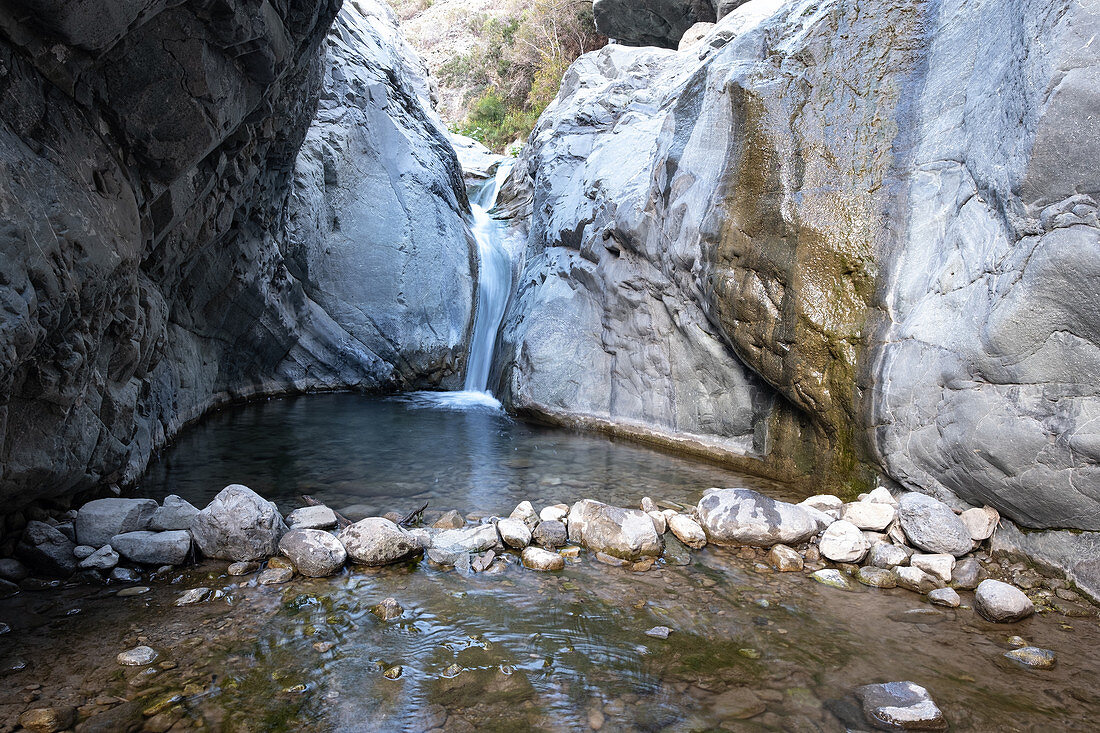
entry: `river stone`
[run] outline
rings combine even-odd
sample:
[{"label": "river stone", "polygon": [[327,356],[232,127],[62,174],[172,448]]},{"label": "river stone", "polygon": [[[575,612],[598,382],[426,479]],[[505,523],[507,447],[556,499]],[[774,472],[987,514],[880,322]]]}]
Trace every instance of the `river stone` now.
[{"label": "river stone", "polygon": [[[119,582],[138,582],[141,578],[141,573],[135,569],[123,567],[115,567],[110,572],[108,579]],[[118,595],[122,595],[125,591],[133,590],[134,589],[125,589],[124,591],[120,591]]]},{"label": "river stone", "polygon": [[191,536],[189,532],[180,530],[163,532],[145,531],[130,532],[113,536],[110,541],[111,547],[123,557],[132,562],[148,565],[182,565],[188,558],[191,547]]},{"label": "river stone", "polygon": [[1034,607],[1031,601],[1023,592],[1011,585],[1003,582],[991,579],[986,579],[979,584],[975,592],[975,608],[982,616],[991,621],[999,623],[1006,623],[1019,621],[1026,618],[1034,613]]},{"label": "river stone", "polygon": [[72,727],[76,720],[77,711],[75,707],[67,706],[36,708],[23,712],[17,719],[18,724],[25,729],[34,733],[55,733]]},{"label": "river stone", "polygon": [[804,509],[795,505],[775,500],[749,489],[717,489],[705,494],[697,505],[698,519],[710,542],[720,545],[748,545],[768,547],[777,544],[797,545],[808,539],[817,532],[818,524]]},{"label": "river stone", "polygon": [[706,544],[706,535],[702,527],[695,521],[686,515],[682,514],[677,514],[668,519],[668,527],[676,538],[690,548],[698,550],[703,548]]},{"label": "river stone", "polygon": [[563,521],[567,517],[569,510],[569,506],[565,504],[558,504],[544,507],[539,515],[540,521]]},{"label": "river stone", "polygon": [[946,730],[948,726],[941,712],[926,689],[912,682],[905,681],[868,685],[857,688],[855,693],[862,705],[863,711],[869,722],[878,727],[888,730]]},{"label": "river stone", "polygon": [[936,579],[919,568],[908,566],[903,567],[896,567],[893,571],[897,578],[897,586],[911,591],[923,594],[927,593],[941,586]]},{"label": "river stone", "polygon": [[198,587],[189,590],[180,595],[174,603],[175,606],[182,607],[196,604],[207,600],[212,594],[212,589],[205,587]]},{"label": "river stone", "polygon": [[976,588],[982,579],[983,570],[978,560],[972,557],[967,557],[958,560],[952,572],[951,585],[957,589],[968,590],[972,590]]},{"label": "river stone", "polygon": [[932,604],[952,608],[957,608],[961,603],[961,599],[956,591],[951,588],[942,588],[933,590],[928,593],[928,599]]},{"label": "river stone", "polygon": [[973,541],[984,541],[992,536],[1000,520],[1000,513],[993,507],[986,506],[979,508],[971,508],[963,511],[959,518],[967,529]]},{"label": "river stone", "polygon": [[922,554],[916,553],[909,558],[910,565],[919,568],[934,577],[946,583],[951,581],[955,562],[955,556],[947,554]]},{"label": "river stone", "polygon": [[460,512],[452,509],[443,514],[440,518],[433,523],[432,527],[438,529],[456,529],[464,527],[466,523],[466,519]]},{"label": "river stone", "polygon": [[647,514],[660,511],[660,509],[656,502],[649,496],[642,497],[640,504],[640,509]]},{"label": "river stone", "polygon": [[0,558],[0,579],[10,582],[17,583],[29,576],[29,569],[21,562],[13,558]]},{"label": "river stone", "polygon": [[227,574],[231,576],[241,576],[255,572],[260,569],[260,563],[253,561],[247,561],[245,562],[235,562],[230,564],[227,569]]},{"label": "river stone", "polygon": [[293,579],[294,575],[294,570],[283,567],[270,568],[270,567],[260,573],[257,579],[258,584],[264,586],[282,584],[286,583]]},{"label": "river stone", "polygon": [[944,553],[959,556],[966,554],[974,547],[969,531],[963,523],[946,504],[930,496],[916,492],[909,492],[901,496],[898,508],[899,520],[906,537],[912,545],[931,553]]},{"label": "river stone", "polygon": [[532,533],[532,541],[536,544],[545,548],[552,549],[564,546],[568,540],[568,536],[566,526],[561,521],[551,520],[543,520],[537,525]]},{"label": "river stone", "polygon": [[514,510],[510,513],[509,518],[521,521],[530,528],[534,527],[539,519],[530,501],[525,500],[519,503]]},{"label": "river stone", "polygon": [[532,531],[523,520],[519,519],[508,518],[499,520],[495,526],[502,542],[507,546],[516,549],[523,549],[531,543],[532,537]]},{"label": "river stone", "polygon": [[337,526],[337,517],[332,509],[324,505],[312,505],[296,509],[286,516],[286,523],[290,529],[307,529],[324,530],[333,528]]},{"label": "river stone", "polygon": [[534,546],[530,546],[523,550],[521,557],[523,565],[530,569],[540,571],[557,571],[563,569],[565,565],[565,561],[563,557],[557,553],[546,550]]},{"label": "river stone", "polygon": [[79,563],[80,569],[110,570],[118,565],[120,558],[119,554],[108,544],[96,550]]},{"label": "river stone", "polygon": [[811,578],[821,584],[834,588],[847,591],[855,590],[855,586],[847,575],[836,569],[829,568],[816,571],[810,575]]},{"label": "river stone", "polygon": [[497,528],[491,524],[482,524],[453,530],[429,530],[426,534],[430,550],[429,557],[435,562],[442,564],[453,564],[465,557],[468,561],[468,556],[501,546]]},{"label": "river stone", "polygon": [[829,515],[834,519],[839,519],[844,503],[839,497],[825,494],[812,496],[800,502],[797,506],[805,508],[811,508]]},{"label": "river stone", "polygon": [[869,555],[869,564],[879,568],[883,568],[887,569],[898,566],[907,564],[909,560],[910,554],[900,547],[896,545],[885,543],[879,543],[872,546]]},{"label": "river stone", "polygon": [[655,530],[659,535],[664,535],[668,529],[668,522],[670,518],[666,516],[663,512],[655,511],[649,511],[651,512],[646,512],[653,522]]},{"label": "river stone", "polygon": [[75,545],[69,538],[53,527],[43,522],[31,520],[25,528],[20,542],[16,548],[16,553],[20,559],[37,572],[60,577],[67,577],[77,570],[77,563],[74,553]]},{"label": "river stone", "polygon": [[147,529],[158,507],[154,500],[148,499],[106,498],[88,502],[79,509],[74,524],[78,542],[98,548],[110,542],[112,537],[119,534]]},{"label": "river stone", "polygon": [[[747,687],[733,687],[711,698],[708,702],[709,711],[717,718],[724,720],[745,720],[756,716],[766,711],[767,707],[765,701],[754,691]],[[722,726],[725,730],[731,726]]]},{"label": "river stone", "polygon": [[656,626],[649,629],[645,632],[646,635],[654,638],[663,639],[667,639],[673,630],[669,627],[665,626]]},{"label": "river stone", "polygon": [[829,526],[822,535],[819,544],[820,553],[826,558],[835,562],[858,562],[865,556],[869,548],[870,544],[857,526],[845,520],[838,520]]},{"label": "river stone", "polygon": [[804,559],[797,551],[787,545],[777,544],[771,548],[767,555],[767,559],[771,566],[780,572],[786,572],[801,571],[804,566]]},{"label": "river stone", "polygon": [[883,531],[893,522],[897,515],[896,508],[892,504],[864,501],[845,504],[840,518],[853,524],[862,530]]},{"label": "river stone", "polygon": [[164,500],[162,505],[155,510],[149,522],[149,529],[160,531],[183,530],[190,530],[191,523],[200,511],[189,502],[176,495],[169,495]]},{"label": "river stone", "polygon": [[323,577],[331,575],[339,571],[347,559],[347,552],[341,542],[329,532],[319,529],[298,528],[289,530],[279,541],[279,552],[290,560],[301,575],[308,577]]},{"label": "river stone", "polygon": [[897,507],[898,503],[892,494],[887,488],[880,486],[868,493],[862,501],[874,503],[882,503]]},{"label": "river stone", "polygon": [[893,588],[897,586],[897,577],[893,571],[877,567],[869,566],[865,566],[860,568],[855,577],[862,584],[873,587],[882,588]]},{"label": "river stone", "polygon": [[617,507],[587,499],[576,502],[571,508],[568,517],[568,535],[570,540],[591,550],[625,560],[635,561],[642,558],[659,556],[663,549],[663,543],[649,515],[640,510]]},{"label": "river stone", "polygon": [[147,646],[141,645],[118,654],[116,659],[119,664],[127,666],[144,666],[150,664],[158,658],[158,652]]},{"label": "river stone", "polygon": [[1025,667],[1040,669],[1050,669],[1054,667],[1056,663],[1056,656],[1053,651],[1032,646],[1026,646],[1003,653],[1005,657]]},{"label": "river stone", "polygon": [[[370,517],[348,526],[339,533],[338,540],[344,547],[350,561],[370,566],[379,566],[395,562],[411,556],[421,549],[420,543],[410,536],[393,522],[382,517]],[[462,530],[445,530],[442,532],[457,532]]]},{"label": "river stone", "polygon": [[264,499],[246,486],[234,484],[224,488],[193,520],[191,529],[197,547],[205,557],[236,561],[257,561],[266,559],[277,552],[279,539],[288,530],[275,504]]},{"label": "river stone", "polygon": [[371,608],[371,613],[383,621],[390,621],[401,617],[404,613],[404,609],[396,599],[392,597],[388,597],[383,600]]},{"label": "river stone", "polygon": [[692,555],[691,550],[681,543],[675,536],[665,537],[665,545],[662,556],[665,563],[669,565],[678,566],[686,566],[692,563]]}]

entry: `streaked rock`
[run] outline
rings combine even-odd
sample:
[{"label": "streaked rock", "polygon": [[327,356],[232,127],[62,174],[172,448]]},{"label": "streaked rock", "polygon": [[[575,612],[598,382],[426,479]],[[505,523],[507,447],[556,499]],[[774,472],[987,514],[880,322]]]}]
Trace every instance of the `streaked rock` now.
[{"label": "streaked rock", "polygon": [[778,544],[797,545],[808,539],[818,531],[818,523],[807,511],[793,504],[775,500],[749,489],[718,489],[707,492],[697,505],[698,520],[705,532],[709,542],[720,545],[748,545],[768,547]]}]

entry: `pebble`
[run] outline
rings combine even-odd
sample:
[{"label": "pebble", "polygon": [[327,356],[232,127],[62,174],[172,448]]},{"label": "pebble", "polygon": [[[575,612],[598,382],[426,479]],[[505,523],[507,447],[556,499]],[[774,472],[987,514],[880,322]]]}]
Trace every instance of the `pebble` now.
[{"label": "pebble", "polygon": [[383,621],[389,621],[401,617],[405,610],[395,598],[388,597],[372,608],[370,612]]},{"label": "pebble", "polygon": [[662,639],[666,639],[672,631],[672,629],[666,626],[656,626],[644,632],[646,635],[652,637]]},{"label": "pebble", "polygon": [[1050,669],[1054,667],[1056,663],[1056,656],[1053,651],[1032,646],[1026,646],[1003,653],[1005,657],[1016,663],[1029,668],[1040,669]]},{"label": "pebble", "polygon": [[316,642],[311,646],[320,653],[325,653],[331,650],[335,647],[335,643],[330,641],[322,641],[320,642]]},{"label": "pebble", "polygon": [[395,680],[401,677],[403,671],[402,667],[400,665],[389,668],[385,670],[383,676],[388,679]]},{"label": "pebble", "polygon": [[1027,641],[1022,637],[1018,635],[1014,635],[1007,638],[1007,643],[1011,646],[1015,648],[1023,647],[1028,646]]},{"label": "pebble", "polygon": [[150,664],[158,658],[158,653],[150,647],[142,645],[118,654],[116,659],[119,664],[127,666],[142,666]]},{"label": "pebble", "polygon": [[951,588],[943,588],[933,590],[928,593],[929,600],[932,604],[952,608],[957,608],[961,604],[961,600],[957,592]]}]

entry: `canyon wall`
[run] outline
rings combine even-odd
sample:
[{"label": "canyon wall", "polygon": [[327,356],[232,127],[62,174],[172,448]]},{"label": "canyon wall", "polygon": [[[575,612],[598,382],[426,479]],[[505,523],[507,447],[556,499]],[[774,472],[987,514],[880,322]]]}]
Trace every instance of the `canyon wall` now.
[{"label": "canyon wall", "polygon": [[512,210],[529,216],[530,234],[519,290],[507,316],[505,384],[516,409],[564,421],[610,422],[737,445],[763,465],[809,474],[812,486],[857,490],[873,475],[956,502],[989,503],[1026,528],[1100,529],[1100,300],[1100,229],[1097,222],[1099,136],[1092,123],[1100,114],[1100,13],[1077,1],[753,0],[724,17],[696,47],[683,51],[612,46],[582,57],[566,76],[560,96],[544,115],[507,193]]},{"label": "canyon wall", "polygon": [[[159,0],[65,3],[54,0],[22,0],[0,8],[0,504],[7,513],[35,499],[59,497],[138,476],[151,452],[210,406],[248,395],[346,387],[377,389],[460,383],[475,270],[463,214],[467,206],[456,159],[435,119],[421,105],[424,81],[403,47],[395,45],[392,15],[376,2],[349,1],[329,34],[341,2],[293,0],[170,3]],[[428,263],[436,280],[415,272],[414,260]],[[320,120],[310,128],[321,97]]]}]

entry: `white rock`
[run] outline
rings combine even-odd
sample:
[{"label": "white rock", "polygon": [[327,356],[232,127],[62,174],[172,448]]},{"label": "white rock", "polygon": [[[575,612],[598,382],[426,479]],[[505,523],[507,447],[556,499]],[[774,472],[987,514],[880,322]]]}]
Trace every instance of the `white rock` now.
[{"label": "white rock", "polygon": [[840,518],[840,512],[844,503],[839,497],[825,494],[812,496],[799,503],[798,506],[809,507],[830,515],[835,519]]},{"label": "white rock", "polygon": [[560,554],[532,546],[530,546],[523,550],[521,556],[522,564],[529,569],[541,571],[555,571],[563,569],[565,564],[564,558]]},{"label": "white rock", "polygon": [[158,658],[158,653],[150,647],[142,645],[120,653],[116,657],[118,663],[127,666],[144,666],[150,664]]},{"label": "white rock", "polygon": [[955,564],[955,558],[952,554],[913,554],[909,561],[911,566],[919,568],[930,575],[939,579],[946,583],[951,581],[952,574]]},{"label": "white rock", "polygon": [[668,529],[668,519],[661,511],[651,511],[646,513],[652,518],[655,529],[659,535],[664,535]]},{"label": "white rock", "polygon": [[857,688],[856,695],[861,701],[865,716],[879,728],[887,730],[946,730],[948,726],[941,711],[934,702],[926,689],[912,682],[904,681],[870,685]]},{"label": "white rock", "polygon": [[539,518],[534,509],[530,501],[525,500],[519,503],[509,516],[509,518],[519,520],[523,522],[531,529],[537,523]]},{"label": "white rock", "polygon": [[967,509],[958,517],[966,527],[972,539],[978,542],[985,540],[992,536],[1000,520],[999,512],[993,507],[986,506],[984,507]]},{"label": "white rock", "polygon": [[1034,607],[1031,601],[1023,592],[1011,585],[997,580],[987,579],[980,583],[975,592],[975,608],[982,616],[991,621],[1001,623],[1015,622],[1034,614]]},{"label": "white rock", "polygon": [[569,508],[567,504],[557,504],[543,508],[539,515],[540,521],[563,521],[568,514]]},{"label": "white rock", "polygon": [[79,563],[79,568],[84,569],[110,570],[118,565],[120,558],[118,553],[108,544],[95,551]]},{"label": "white rock", "polygon": [[853,524],[844,520],[839,520],[829,526],[822,535],[819,545],[820,552],[826,558],[835,562],[857,562],[865,556],[870,546],[860,529]]},{"label": "white rock", "polygon": [[532,532],[525,522],[520,519],[507,518],[499,520],[496,525],[496,528],[502,541],[506,546],[521,550],[531,544]]},{"label": "white rock", "polygon": [[898,586],[915,592],[925,594],[935,589],[940,586],[935,579],[924,571],[919,568],[908,566],[901,566],[893,569],[898,579]]},{"label": "white rock", "polygon": [[314,505],[299,508],[293,511],[286,517],[286,521],[291,529],[330,529],[337,526],[337,519],[334,511],[329,507],[322,505]]},{"label": "white rock", "polygon": [[668,520],[668,525],[674,536],[687,546],[693,549],[700,549],[707,544],[706,534],[700,524],[684,514],[677,514]]},{"label": "white rock", "polygon": [[896,545],[884,543],[873,544],[870,551],[869,564],[879,568],[888,569],[908,564],[910,554],[900,547]]},{"label": "white rock", "polygon": [[797,545],[808,539],[818,531],[818,523],[804,508],[784,502],[775,500],[749,489],[718,489],[705,494],[697,505],[699,523],[705,531],[708,541],[721,545],[750,545],[770,547],[775,544]]},{"label": "white rock", "polygon": [[891,493],[887,488],[880,486],[868,493],[864,501],[875,503],[884,503],[896,507],[898,503]]},{"label": "white rock", "polygon": [[862,530],[883,531],[897,518],[897,512],[893,504],[865,501],[845,504],[841,513],[841,518],[857,526]]}]

